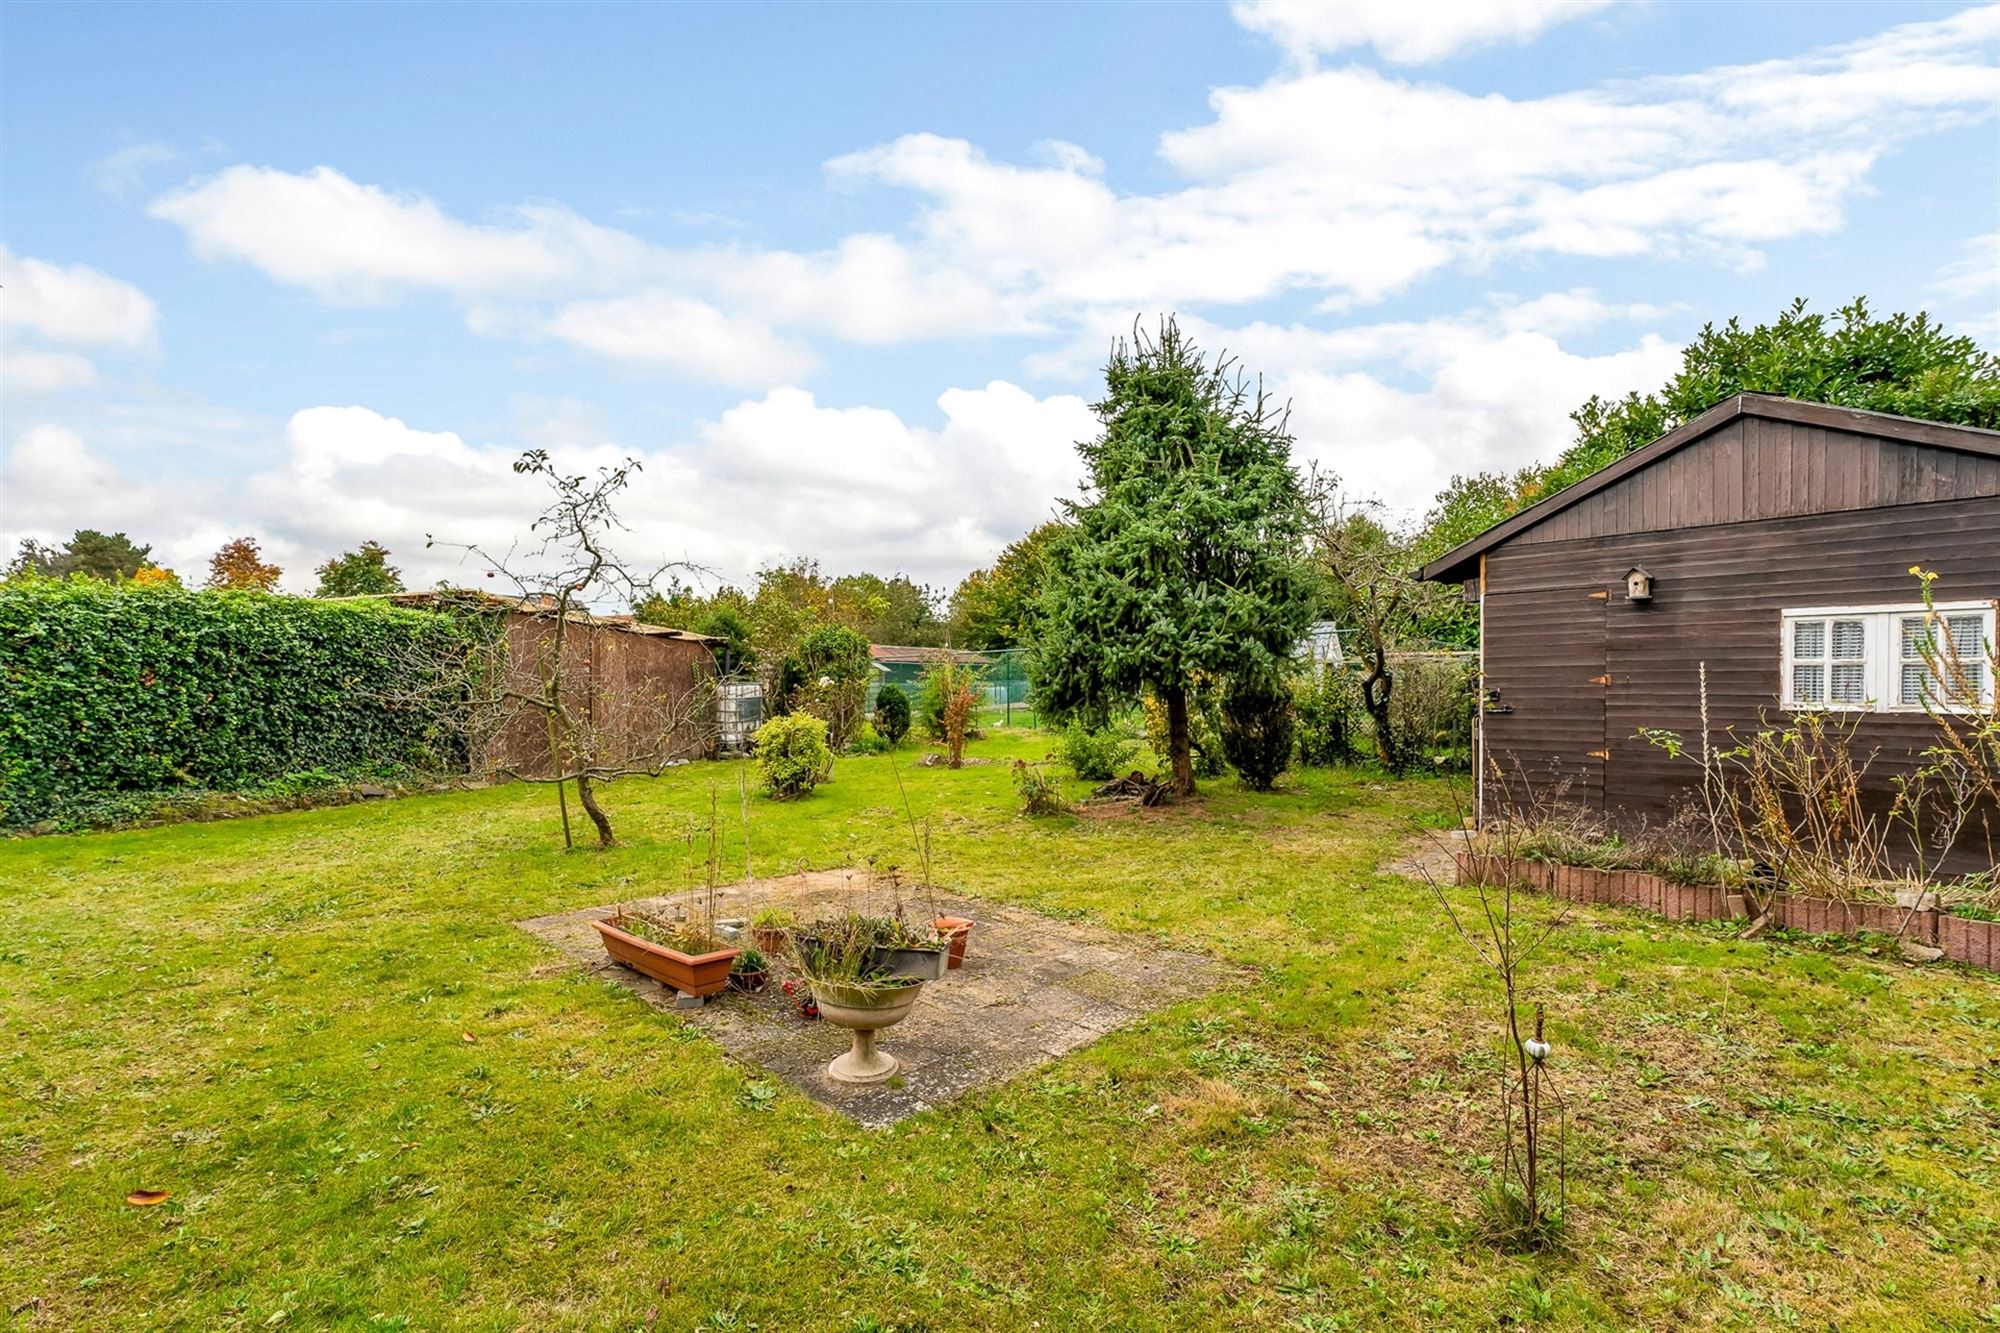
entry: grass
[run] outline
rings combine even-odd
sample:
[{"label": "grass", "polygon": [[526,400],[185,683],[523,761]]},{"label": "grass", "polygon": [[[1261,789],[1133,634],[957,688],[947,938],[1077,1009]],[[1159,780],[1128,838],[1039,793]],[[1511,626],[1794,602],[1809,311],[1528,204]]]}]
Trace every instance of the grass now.
[{"label": "grass", "polygon": [[[755,802],[751,836],[759,874],[880,855],[911,864],[891,764],[937,821],[940,876],[973,893],[1159,936],[1245,965],[1237,988],[1180,1006],[1003,1087],[874,1133],[855,1127],[616,988],[564,969],[512,921],[689,884],[685,829],[719,778],[732,808],[735,771],[701,764],[605,793],[625,844],[611,853],[561,852],[546,789],[504,788],[234,821],[0,844],[0,1306],[19,1327],[344,1328],[970,1329],[1803,1327],[1976,1328],[2000,1317],[2000,981],[1666,923],[1608,909],[1580,911],[1528,982],[1548,1008],[1573,1111],[1567,1247],[1522,1257],[1480,1243],[1477,1198],[1491,1184],[1497,1041],[1492,991],[1417,884],[1377,870],[1448,808],[1440,787],[1343,772],[1295,774],[1271,797],[1212,781],[1194,805],[1114,819],[1020,819],[1006,766],[918,770],[902,756],[841,761],[835,781],[800,803]],[[1013,732],[974,747],[991,757],[1039,755],[1047,740]],[[140,1186],[172,1192],[154,1209],[123,1202]]]}]

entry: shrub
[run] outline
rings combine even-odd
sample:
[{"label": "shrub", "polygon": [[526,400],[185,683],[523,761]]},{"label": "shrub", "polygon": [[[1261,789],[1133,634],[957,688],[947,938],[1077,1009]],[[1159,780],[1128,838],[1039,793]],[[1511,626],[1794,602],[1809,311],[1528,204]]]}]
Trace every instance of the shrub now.
[{"label": "shrub", "polygon": [[943,722],[949,766],[955,769],[961,767],[964,744],[970,730],[976,697],[969,684],[961,684],[947,696]]},{"label": "shrub", "polygon": [[911,706],[907,693],[895,682],[885,682],[879,690],[874,711],[874,727],[890,748],[896,747],[909,731],[911,722]]},{"label": "shrub", "polygon": [[0,822],[19,825],[66,818],[67,807],[126,793],[245,790],[302,772],[354,778],[463,769],[463,739],[443,715],[426,704],[425,664],[473,649],[473,628],[461,618],[369,602],[330,602],[246,592],[217,592],[79,579],[18,581],[0,587]]},{"label": "shrub", "polygon": [[1428,656],[1409,655],[1394,659],[1395,682],[1389,705],[1391,729],[1395,739],[1395,751],[1411,769],[1427,760],[1455,770],[1468,771],[1472,763],[1473,721],[1477,690],[1477,665],[1444,655]]},{"label": "shrub", "polygon": [[1032,817],[1067,813],[1070,808],[1056,781],[1042,765],[1015,760],[1012,772],[1015,789],[1022,799],[1024,812]]},{"label": "shrub", "polygon": [[[927,739],[940,744],[949,742],[946,713],[948,702],[961,691],[976,694],[979,676],[972,666],[958,662],[948,651],[938,650],[928,655],[925,674],[921,677],[915,711],[917,724]],[[968,724],[967,735],[976,735]]]},{"label": "shrub", "polygon": [[1299,763],[1311,766],[1327,766],[1351,762],[1359,755],[1356,744],[1356,721],[1360,703],[1358,684],[1353,670],[1338,665],[1328,664],[1300,676],[1293,687],[1294,727]]},{"label": "shrub", "polygon": [[1221,708],[1221,737],[1225,756],[1247,786],[1256,791],[1270,791],[1277,776],[1289,766],[1293,745],[1293,715],[1291,694],[1284,681],[1273,673],[1251,672],[1232,678],[1224,690]]},{"label": "shrub", "polygon": [[1105,781],[1120,775],[1138,746],[1135,741],[1112,727],[1093,729],[1078,721],[1072,721],[1058,740],[1058,755],[1079,779]]},{"label": "shrub", "polygon": [[849,738],[842,752],[846,754],[858,756],[879,754],[887,751],[889,747],[885,739],[868,722],[863,722]]},{"label": "shrub", "polygon": [[808,714],[794,713],[766,720],[755,733],[755,760],[764,789],[772,798],[781,800],[806,795],[830,775],[833,762],[826,720]]},{"label": "shrub", "polygon": [[828,722],[830,744],[835,748],[842,747],[862,720],[867,683],[873,669],[868,638],[845,626],[823,625],[809,632],[786,664],[785,680],[792,682],[789,708],[814,714]]}]

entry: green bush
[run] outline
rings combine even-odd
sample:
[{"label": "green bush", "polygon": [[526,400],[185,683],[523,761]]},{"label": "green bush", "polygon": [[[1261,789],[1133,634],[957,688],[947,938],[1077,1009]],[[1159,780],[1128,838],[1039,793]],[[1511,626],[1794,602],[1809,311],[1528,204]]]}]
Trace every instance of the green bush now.
[{"label": "green bush", "polygon": [[1093,729],[1078,721],[1072,721],[1057,741],[1057,755],[1079,779],[1105,781],[1120,775],[1138,747],[1137,742],[1112,727]]},{"label": "green bush", "polygon": [[755,761],[765,791],[775,799],[782,800],[809,794],[832,773],[833,755],[827,739],[828,729],[825,720],[805,713],[793,713],[766,720],[755,733]]},{"label": "green bush", "polygon": [[331,602],[246,592],[212,592],[77,579],[20,581],[0,586],[0,823],[18,825],[65,819],[72,806],[116,807],[122,793],[244,790],[279,783],[292,773],[360,777],[463,768],[463,740],[424,705],[420,663],[439,661],[456,638],[473,643],[467,623],[451,617],[368,602]]},{"label": "green bush", "polygon": [[1360,700],[1357,677],[1350,668],[1329,664],[1301,675],[1294,686],[1294,727],[1299,763],[1311,766],[1327,766],[1352,762],[1357,756],[1357,727],[1363,725],[1359,717]]},{"label": "green bush", "polygon": [[909,731],[911,723],[911,706],[907,693],[895,682],[886,682],[880,687],[875,704],[873,726],[891,749],[898,744]]},{"label": "green bush", "polygon": [[888,743],[870,723],[863,722],[848,739],[842,752],[849,755],[872,755],[886,752],[889,748]]},{"label": "green bush", "polygon": [[1390,720],[1397,751],[1410,769],[1444,767],[1465,772],[1472,767],[1473,723],[1477,700],[1477,664],[1442,655],[1426,656],[1391,657],[1396,680],[1390,698]]},{"label": "green bush", "polygon": [[1022,800],[1024,813],[1035,817],[1065,813],[1070,809],[1068,801],[1063,797],[1056,781],[1041,764],[1032,764],[1018,759],[1013,763],[1012,774],[1015,789]]},{"label": "green bush", "polygon": [[1223,692],[1221,708],[1221,739],[1225,756],[1247,786],[1256,791],[1270,791],[1277,777],[1290,765],[1294,734],[1292,696],[1285,682],[1269,672],[1255,672],[1232,678]]}]

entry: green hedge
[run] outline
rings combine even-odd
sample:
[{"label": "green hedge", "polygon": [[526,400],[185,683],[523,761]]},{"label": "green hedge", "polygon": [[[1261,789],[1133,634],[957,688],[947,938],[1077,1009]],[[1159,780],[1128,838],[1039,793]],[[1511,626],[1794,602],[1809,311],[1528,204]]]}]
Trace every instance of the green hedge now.
[{"label": "green hedge", "polygon": [[451,617],[372,602],[331,602],[247,592],[198,592],[77,580],[15,582],[0,587],[0,824],[21,825],[62,818],[68,808],[115,793],[190,788],[227,791],[262,786],[291,773],[312,772],[353,776],[460,766],[463,747],[425,708],[408,703],[421,661],[468,633]]}]

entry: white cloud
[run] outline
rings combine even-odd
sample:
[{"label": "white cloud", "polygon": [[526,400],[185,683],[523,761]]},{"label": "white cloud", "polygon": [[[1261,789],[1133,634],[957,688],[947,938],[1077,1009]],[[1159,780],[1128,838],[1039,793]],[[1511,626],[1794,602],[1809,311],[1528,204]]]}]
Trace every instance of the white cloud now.
[{"label": "white cloud", "polygon": [[[1151,193],[1122,192],[1085,146],[1058,140],[1036,145],[1033,166],[999,161],[968,141],[915,132],[828,161],[827,182],[844,191],[886,187],[915,199],[901,223],[830,237],[820,248],[782,249],[746,242],[665,247],[550,204],[516,205],[471,223],[428,198],[356,182],[327,166],[301,174],[241,165],[156,201],[153,212],[184,227],[197,254],[242,260],[336,302],[385,301],[414,290],[445,292],[465,305],[468,327],[488,336],[553,337],[623,364],[747,387],[787,383],[811,371],[817,337],[876,345],[957,336],[1075,337],[1109,311],[1236,308],[1305,294],[1325,314],[1384,299],[1434,274],[1515,259],[1667,257],[1754,268],[1772,243],[1837,231],[1878,161],[1907,137],[1993,115],[2000,102],[2000,5],[1782,59],[1520,97],[1473,93],[1358,67],[1292,67],[1260,86],[1214,89],[1207,121],[1162,135],[1159,153],[1181,182]],[[1484,40],[1518,40],[1588,6],[1468,5],[1240,6],[1242,20],[1314,52],[1367,42],[1412,61]]]},{"label": "white cloud", "polygon": [[627,364],[670,369],[715,383],[737,386],[755,386],[789,382],[809,374],[817,363],[809,349],[778,337],[770,328],[748,319],[730,316],[707,302],[660,290],[632,296],[571,303],[558,310],[545,326],[548,333],[581,348]]},{"label": "white cloud", "polygon": [[43,351],[30,348],[0,348],[0,382],[9,391],[20,394],[52,393],[88,386],[96,381],[95,367],[88,358],[74,353]]},{"label": "white cloud", "polygon": [[0,245],[0,324],[30,330],[53,342],[76,345],[140,347],[152,338],[157,316],[155,303],[136,287],[83,264],[63,266],[16,254]]},{"label": "white cloud", "polygon": [[[598,426],[586,403],[554,403],[554,417],[585,428],[557,427],[561,464],[581,468],[612,464],[635,452],[643,464],[620,508],[628,529],[614,545],[636,567],[685,557],[741,581],[769,562],[809,553],[834,570],[871,569],[948,584],[1048,515],[1078,475],[1073,444],[1094,429],[1089,408],[1075,396],[1040,397],[998,381],[939,396],[940,427],[912,424],[884,408],[826,406],[802,389],[780,389],[730,408],[672,447],[630,451],[604,439],[577,440]],[[158,544],[160,557],[183,572],[200,569],[226,536],[252,534],[286,571],[283,587],[308,592],[316,565],[368,538],[385,542],[412,583],[481,581],[484,567],[446,546],[425,550],[426,536],[502,550],[527,539],[527,525],[545,500],[535,483],[512,473],[516,444],[472,444],[454,432],[424,430],[361,406],[319,406],[296,412],[264,450],[266,465],[236,484],[141,482],[87,447],[77,431],[46,424],[23,431],[7,462],[4,540],[62,538],[76,526],[112,526]],[[547,421],[541,405],[529,404],[529,415]]]},{"label": "white cloud", "polygon": [[1408,65],[1439,61],[1475,48],[1506,41],[1526,43],[1553,26],[1581,18],[1606,8],[1610,0],[1337,0],[1237,0],[1231,11],[1242,26],[1271,37],[1296,60],[1309,60],[1318,54],[1371,45],[1386,62]]},{"label": "white cloud", "polygon": [[184,160],[184,154],[167,144],[145,141],[127,142],[91,164],[87,174],[96,188],[117,198],[123,198],[144,188],[149,170],[177,165]]},{"label": "white cloud", "polygon": [[1956,257],[1940,269],[1930,289],[1952,300],[1971,300],[2000,297],[2000,230],[1971,237],[1962,244]]},{"label": "white cloud", "polygon": [[209,260],[236,259],[252,264],[276,280],[310,289],[333,303],[383,303],[408,290],[435,289],[462,295],[529,295],[586,279],[589,267],[607,260],[628,261],[639,253],[636,241],[550,206],[514,209],[509,226],[470,225],[448,215],[431,199],[359,183],[326,165],[301,174],[241,164],[155,200],[149,212],[184,228],[197,255]]},{"label": "white cloud", "polygon": [[23,536],[58,544],[80,528],[127,532],[139,544],[155,543],[154,560],[183,571],[199,549],[201,562],[220,545],[220,537],[204,546],[168,542],[169,535],[181,535],[190,514],[204,513],[217,498],[215,487],[197,483],[157,481],[126,474],[87,447],[79,433],[59,425],[44,423],[28,427],[16,438],[0,471],[0,494],[4,494],[4,542],[10,552]]}]

